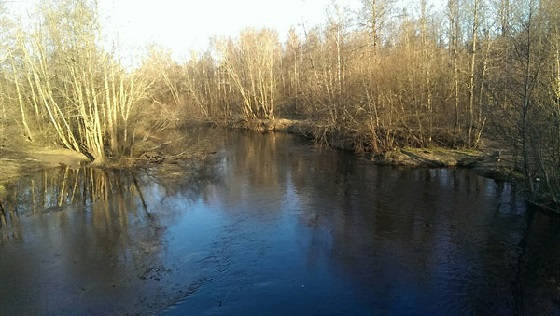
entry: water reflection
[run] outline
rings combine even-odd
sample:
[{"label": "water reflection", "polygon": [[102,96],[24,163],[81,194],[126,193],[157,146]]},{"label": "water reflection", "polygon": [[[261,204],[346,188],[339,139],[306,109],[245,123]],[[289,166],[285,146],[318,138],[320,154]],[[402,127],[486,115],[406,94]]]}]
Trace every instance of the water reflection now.
[{"label": "water reflection", "polygon": [[[102,170],[84,167],[76,169],[62,167],[41,172],[21,179],[17,182],[7,186],[5,194],[1,197],[2,205],[0,216],[0,314],[54,314],[97,313],[122,314],[161,308],[174,300],[173,293],[159,281],[170,274],[160,258],[165,245],[163,238],[167,224],[177,217],[177,210],[169,211],[160,207],[162,201],[179,190],[186,196],[200,196],[201,189],[214,179],[210,171],[197,172],[196,168],[178,179],[161,168],[142,170]],[[159,177],[160,173],[166,173],[166,177]],[[159,282],[154,285],[145,282]],[[180,288],[188,287],[189,283]]]},{"label": "water reflection", "polygon": [[48,213],[61,212],[74,206],[83,207],[83,211],[90,212],[90,220],[95,229],[110,232],[117,228],[121,230],[126,230],[128,212],[137,213],[136,200],[142,200],[142,194],[133,173],[125,171],[108,171],[89,168],[71,169],[67,167],[56,169],[48,170],[23,178],[18,182],[7,187],[8,194],[3,199],[3,207],[0,217],[3,236],[3,240],[12,239],[21,239],[22,218]]},{"label": "water reflection", "polygon": [[47,297],[80,311],[115,314],[160,311],[168,305],[167,313],[249,314],[325,313],[344,314],[559,314],[560,247],[557,242],[560,232],[559,220],[525,206],[515,185],[486,179],[465,170],[427,169],[410,170],[376,166],[347,154],[316,147],[292,136],[280,134],[263,135],[226,131],[202,130],[199,137],[208,137],[220,150],[212,164],[201,166],[196,173],[185,174],[185,166],[178,164],[135,172],[61,169],[35,175],[8,189],[2,214],[0,272],[0,297],[9,297],[8,301],[0,301],[0,312],[54,311],[39,301],[30,304],[28,298]]}]

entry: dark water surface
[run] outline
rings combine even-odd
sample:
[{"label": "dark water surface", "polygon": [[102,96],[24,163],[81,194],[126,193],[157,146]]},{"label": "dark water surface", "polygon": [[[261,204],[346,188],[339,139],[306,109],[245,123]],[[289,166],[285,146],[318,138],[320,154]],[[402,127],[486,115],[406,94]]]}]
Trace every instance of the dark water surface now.
[{"label": "dark water surface", "polygon": [[377,166],[348,154],[323,149],[288,134],[263,135],[203,129],[196,137],[211,139],[218,152],[214,161],[204,164],[200,172],[184,174],[180,167],[145,170],[136,172],[61,169],[38,173],[8,188],[4,201],[5,213],[0,215],[0,315],[23,314],[127,314],[164,313],[180,315],[285,315],[294,314],[317,315],[463,315],[560,314],[560,220],[526,207],[515,186],[486,179],[466,170],[424,169],[411,170]]}]

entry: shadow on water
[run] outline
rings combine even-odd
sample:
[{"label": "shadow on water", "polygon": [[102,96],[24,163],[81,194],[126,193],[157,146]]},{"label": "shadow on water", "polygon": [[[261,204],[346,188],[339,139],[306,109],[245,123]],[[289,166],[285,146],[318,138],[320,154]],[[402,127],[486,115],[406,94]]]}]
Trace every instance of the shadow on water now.
[{"label": "shadow on water", "polygon": [[560,314],[560,248],[558,244],[560,224],[557,218],[526,207],[515,185],[482,178],[466,170],[438,169],[402,169],[378,166],[344,153],[322,149],[290,135],[207,131],[202,129],[197,137],[210,139],[219,149],[218,158],[193,173],[175,164],[134,172],[60,168],[25,178],[7,190],[0,219],[0,298],[0,313],[113,314],[159,312],[171,314],[377,314]]}]

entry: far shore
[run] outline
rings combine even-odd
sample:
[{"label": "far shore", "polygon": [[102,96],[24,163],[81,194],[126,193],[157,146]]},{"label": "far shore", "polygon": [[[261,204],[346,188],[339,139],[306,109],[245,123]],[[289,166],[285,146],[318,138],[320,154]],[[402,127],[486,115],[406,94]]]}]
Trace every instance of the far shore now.
[{"label": "far shore", "polygon": [[[511,157],[499,153],[497,149],[489,147],[479,150],[456,148],[449,148],[438,146],[416,148],[410,147],[399,148],[380,154],[364,151],[356,151],[356,147],[365,148],[364,144],[355,144],[355,138],[350,135],[331,135],[326,145],[335,149],[355,152],[380,165],[414,168],[466,168],[471,169],[482,176],[502,181],[509,181],[522,180],[522,174],[512,169]],[[262,132],[284,132],[298,135],[314,140],[314,131],[319,127],[314,123],[308,120],[299,120],[280,118],[272,120],[266,120],[260,119],[249,121],[242,119],[224,124],[227,128],[244,129]]]}]

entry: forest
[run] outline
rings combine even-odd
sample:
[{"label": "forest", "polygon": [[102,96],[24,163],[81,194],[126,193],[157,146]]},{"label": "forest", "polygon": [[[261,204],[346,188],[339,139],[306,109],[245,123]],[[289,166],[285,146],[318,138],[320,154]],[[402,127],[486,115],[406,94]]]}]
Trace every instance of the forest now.
[{"label": "forest", "polygon": [[118,56],[104,45],[96,2],[92,0],[40,1],[30,25],[24,25],[0,3],[0,151],[26,143],[60,146],[83,154],[100,167],[109,160],[137,155],[139,146],[150,135],[162,130],[179,128],[187,121],[201,121],[226,126],[239,122],[270,121],[281,119],[304,121],[313,126],[312,135],[317,142],[329,143],[338,134],[352,140],[354,151],[380,154],[406,147],[419,148],[439,147],[475,150],[490,149],[509,161],[509,166],[521,175],[527,191],[533,198],[558,207],[560,203],[560,3],[556,0],[445,0],[443,6],[424,0],[412,1],[415,5],[405,6],[394,0],[363,0],[359,11],[346,8],[343,1],[334,1],[327,11],[328,18],[320,25],[297,25],[287,34],[278,34],[275,30],[250,28],[233,37],[215,37],[206,50],[193,52],[187,61],[177,62],[165,48],[152,46],[146,50],[145,58],[135,67],[125,66]]}]

